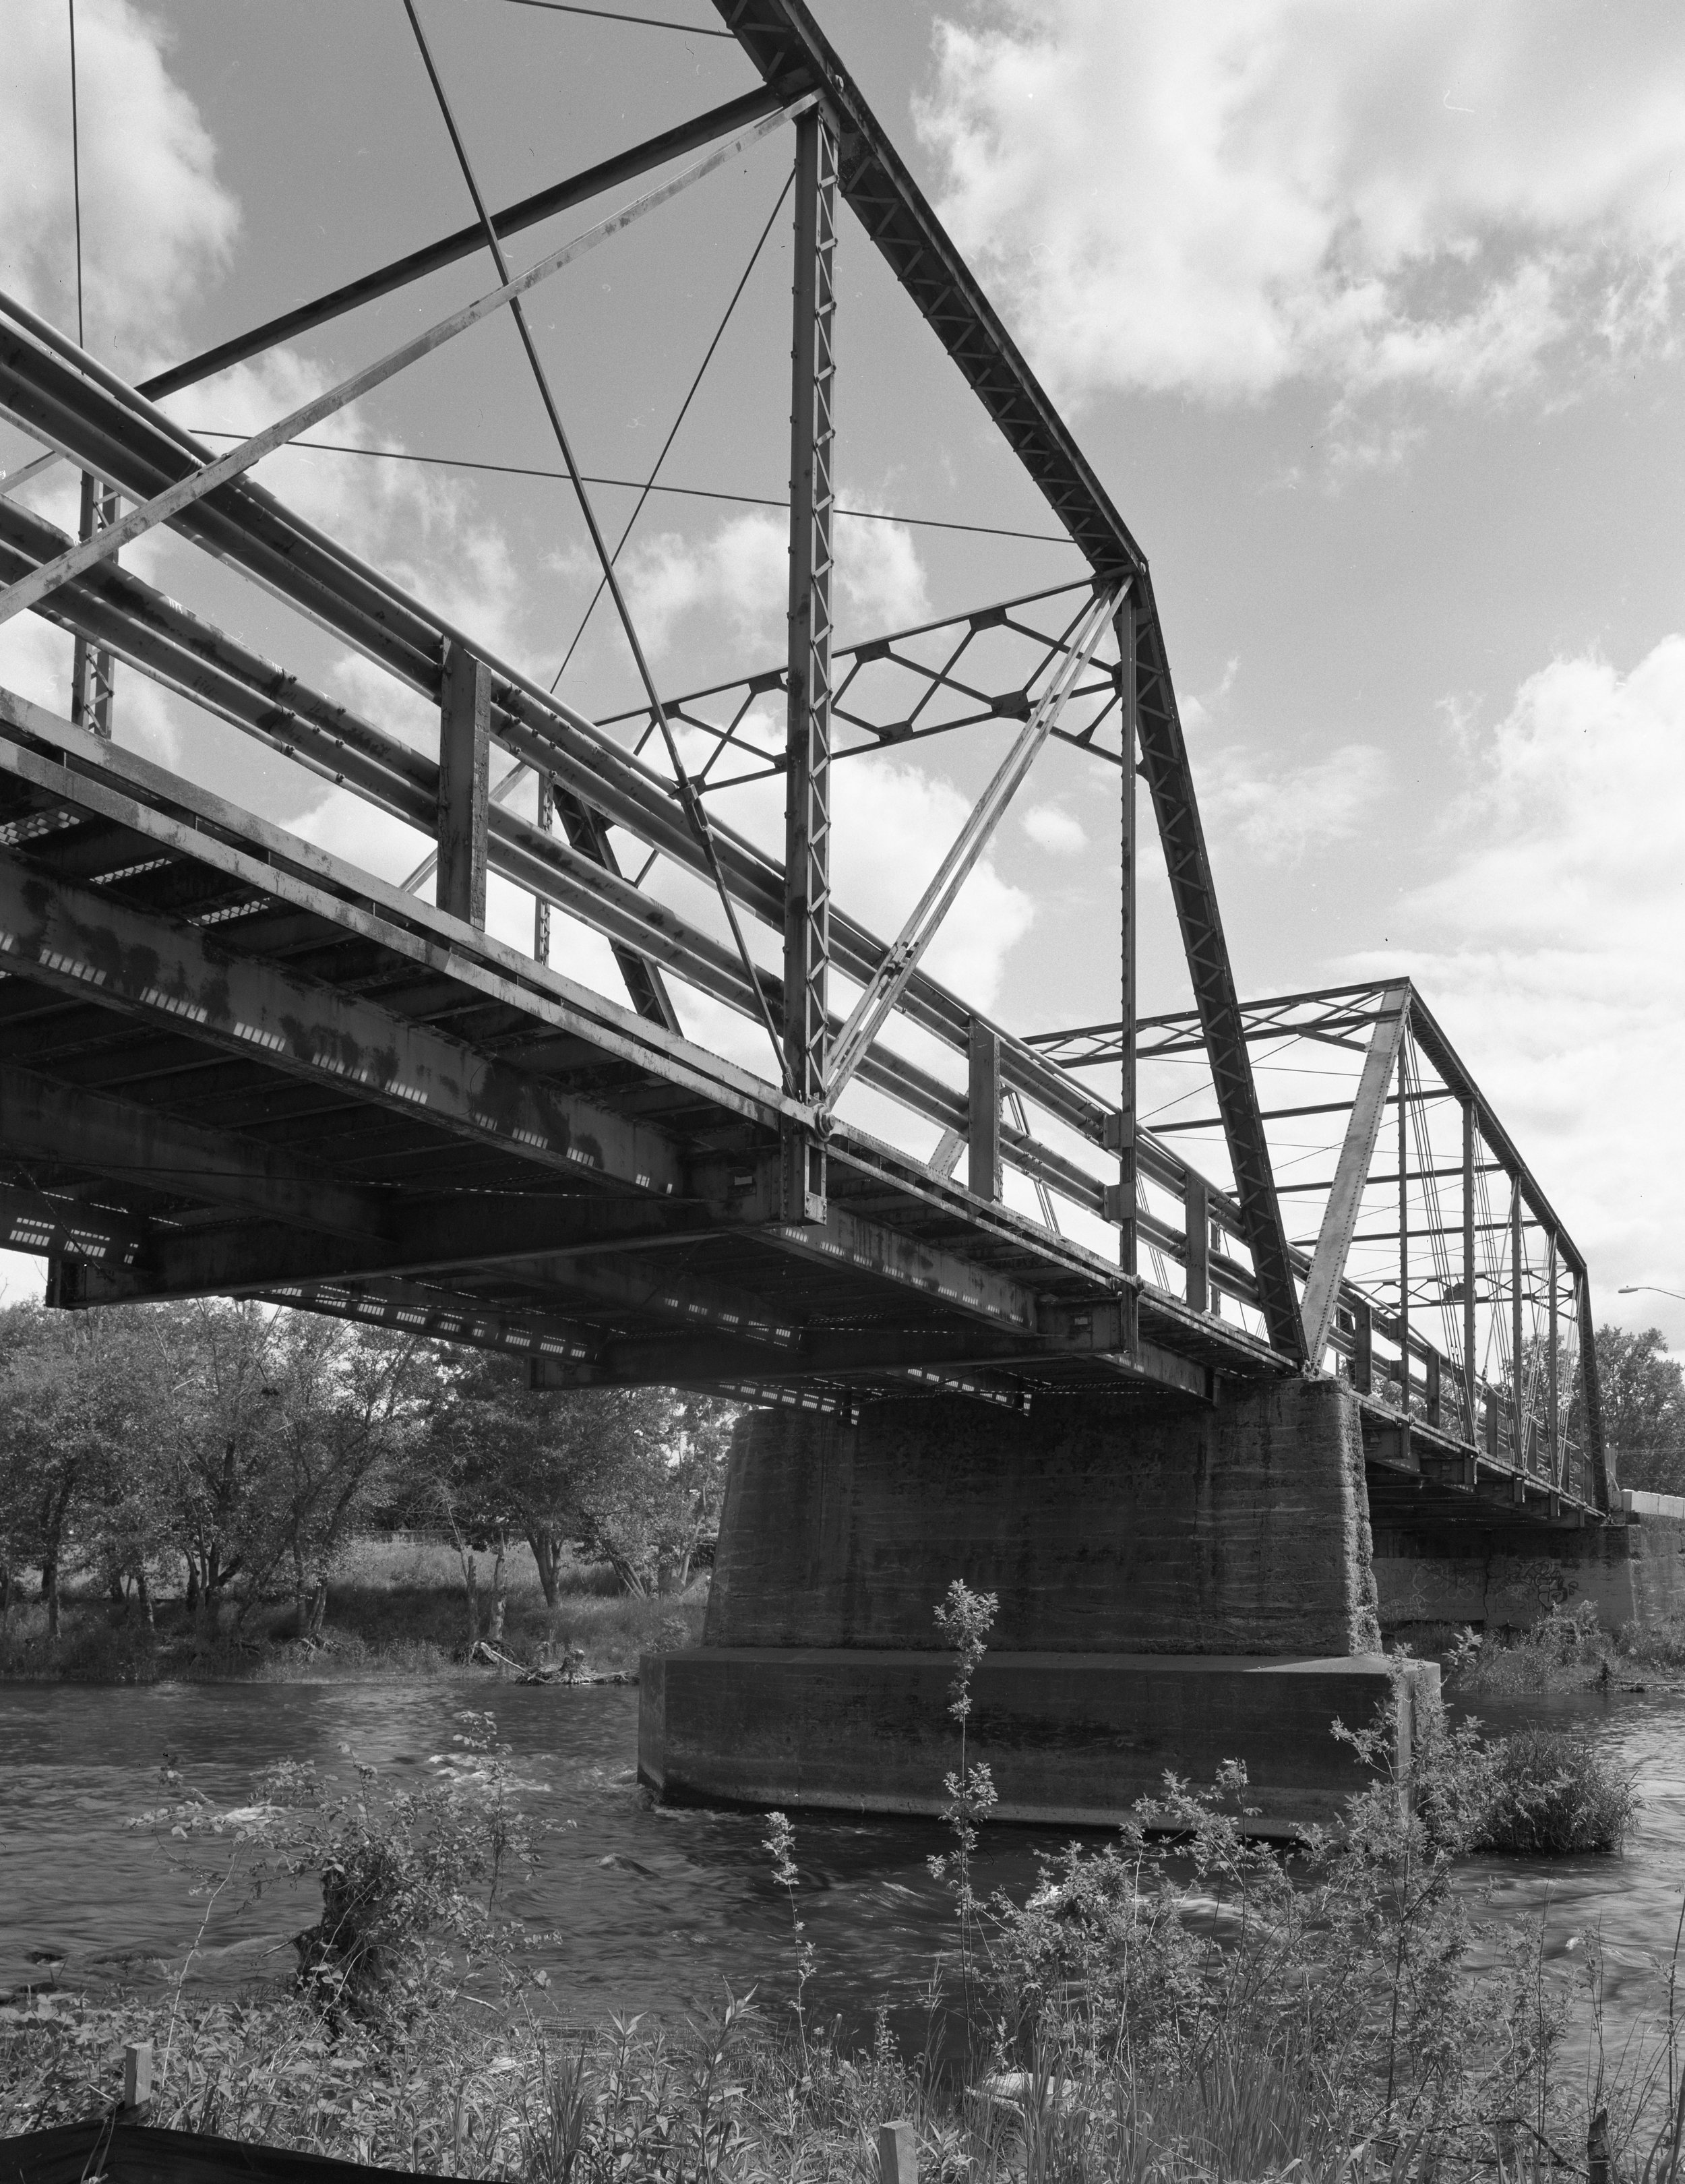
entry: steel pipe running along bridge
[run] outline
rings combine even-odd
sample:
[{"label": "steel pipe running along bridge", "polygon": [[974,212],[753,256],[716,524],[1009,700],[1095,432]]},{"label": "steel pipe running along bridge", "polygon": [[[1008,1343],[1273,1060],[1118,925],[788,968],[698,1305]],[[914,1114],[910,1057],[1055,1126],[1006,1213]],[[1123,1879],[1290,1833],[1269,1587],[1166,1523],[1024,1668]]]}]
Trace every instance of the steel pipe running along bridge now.
[{"label": "steel pipe running along bridge", "polygon": [[[1107,494],[801,0],[717,0],[759,81],[747,95],[501,213],[487,210],[418,22],[414,25],[479,218],[459,232],[135,388],[19,303],[0,298],[0,411],[47,450],[0,493],[0,619],[31,608],[76,638],[70,718],[0,693],[0,1242],[47,1256],[49,1301],[64,1308],[209,1294],[251,1297],[527,1356],[537,1385],[664,1383],[836,1412],[876,1394],[947,1391],[1019,1410],[1077,1389],[1211,1402],[1223,1384],[1337,1369],[1363,1396],[1374,1486],[1476,1521],[1598,1522],[1609,1513],[1584,1262],[1423,1004],[1403,984],[1242,1005],[1237,997],[1147,562]],[[793,128],[795,268],[788,656],[743,682],[664,700],[649,677],[520,304],[521,294],[763,136]],[[594,722],[253,483],[251,465],[482,318],[514,312],[647,692],[638,712]],[[831,629],[833,269],[839,199],[848,204],[1088,563],[1088,579],[841,651]],[[1026,1039],[985,1018],[923,968],[930,939],[1048,738],[1110,764],[1122,790],[1120,1023]],[[852,754],[987,721],[1015,724],[1013,744],[903,933],[887,943],[831,900],[831,768]],[[437,908],[111,740],[114,662],[437,840]],[[221,457],[166,417],[153,399],[481,248],[499,283],[474,304]],[[439,708],[438,758],[429,758],[120,566],[118,549],[160,521]],[[1345,1119],[1330,1177],[1278,1189],[1251,1050],[1288,1034],[1349,1060],[1349,1097],[1306,1106]],[[1146,782],[1192,982],[1193,1010],[1135,1026],[1136,778]],[[777,1074],[759,1076],[681,1033],[675,981],[764,1025]],[[658,170],[666,177],[519,276],[500,238]],[[787,855],[781,863],[713,816],[715,791],[764,772],[784,777]],[[626,999],[605,997],[548,962],[553,909],[610,944]],[[19,478],[65,459],[84,475],[82,538],[71,541],[12,496]],[[1143,1127],[1137,1083],[1171,1057],[1197,1060],[1210,1113]],[[942,1139],[932,1158],[899,1150],[836,1112],[852,1078]],[[485,931],[488,872],[533,896],[531,955]],[[533,819],[517,815],[492,773],[492,747],[538,777]],[[1399,1120],[1391,1233],[1376,1207],[1388,1105]],[[1115,1255],[1060,1234],[1058,1201],[1113,1230]],[[708,907],[684,914],[647,883],[658,862]],[[781,937],[781,975],[757,965],[744,923]],[[1226,1180],[1209,1178],[1178,1147],[1204,1128]],[[885,1040],[892,1025],[952,1061],[917,1067]],[[1316,1233],[1293,1239],[1282,1211],[1311,1190]],[[1039,1218],[1004,1202],[1004,1168],[1032,1184]],[[676,727],[713,741],[696,776],[681,763]],[[1460,1128],[1455,1157],[1433,1153],[1431,1119]],[[832,972],[859,992],[845,1020],[834,1005]],[[1366,1274],[1379,1232],[1392,1273]]]}]

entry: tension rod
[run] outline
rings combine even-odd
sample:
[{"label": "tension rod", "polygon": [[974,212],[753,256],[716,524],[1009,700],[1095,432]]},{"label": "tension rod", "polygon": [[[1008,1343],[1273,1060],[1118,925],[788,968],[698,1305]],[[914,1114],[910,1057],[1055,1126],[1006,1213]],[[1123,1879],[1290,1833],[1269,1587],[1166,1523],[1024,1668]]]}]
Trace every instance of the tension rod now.
[{"label": "tension rod", "polygon": [[[681,807],[707,862],[754,1000],[775,1052],[786,1091],[793,1091],[793,1082],[756,967],[751,957],[721,868],[704,807],[681,756],[593,508],[518,296],[510,296],[510,309],[560,453],[573,486],[609,592],[673,767]],[[509,277],[503,254],[413,0],[403,1],[466,185],[501,280],[507,287]]]}]

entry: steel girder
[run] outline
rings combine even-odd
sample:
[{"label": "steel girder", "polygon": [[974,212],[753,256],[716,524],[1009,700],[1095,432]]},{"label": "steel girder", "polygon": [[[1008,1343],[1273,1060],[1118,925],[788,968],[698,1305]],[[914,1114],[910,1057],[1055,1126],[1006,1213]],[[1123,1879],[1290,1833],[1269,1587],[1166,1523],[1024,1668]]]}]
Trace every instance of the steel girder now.
[{"label": "steel girder", "polygon": [[1272,1346],[1299,1361],[1306,1357],[1304,1332],[1249,1056],[1171,682],[1150,597],[1135,619],[1137,720],[1142,769],[1152,796],[1175,905],[1235,1180],[1244,1239],[1252,1254],[1260,1300]]}]

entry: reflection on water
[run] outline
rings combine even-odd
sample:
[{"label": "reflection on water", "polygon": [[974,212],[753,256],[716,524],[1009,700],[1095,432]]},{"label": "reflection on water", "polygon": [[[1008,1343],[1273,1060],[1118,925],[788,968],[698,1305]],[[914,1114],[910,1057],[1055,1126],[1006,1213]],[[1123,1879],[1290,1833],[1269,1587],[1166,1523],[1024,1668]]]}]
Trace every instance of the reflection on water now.
[{"label": "reflection on water", "polygon": [[[455,1708],[492,1704],[526,1775],[544,1786],[528,1801],[558,1826],[541,1872],[513,1907],[556,1938],[541,1954],[565,2008],[582,2020],[622,2010],[676,2013],[730,1985],[784,1984],[789,1962],[789,1904],[772,1885],[758,1816],[650,1808],[635,1782],[636,1691],[499,1687],[464,1680],[422,1685],[217,1685],[124,1690],[0,1685],[0,1991],[42,1977],[51,1958],[70,1981],[156,1979],[193,1943],[206,1908],[144,1834],[125,1831],[124,1819],[157,1801],[155,1768],[168,1747],[192,1783],[223,1803],[246,1791],[255,1770],[281,1755],[337,1766],[342,1745],[384,1769],[419,1769],[448,1745]],[[1494,1732],[1543,1716],[1580,1715],[1638,1777],[1643,1803],[1638,1832],[1624,1858],[1471,1861],[1465,1882],[1477,1910],[1508,1919],[1546,1918],[1546,1956],[1560,1958],[1582,1927],[1601,1928],[1610,2003],[1618,2013],[1645,2006],[1656,1958],[1671,1949],[1685,1878],[1685,1696],[1493,1703],[1481,1711]],[[796,1816],[804,1913],[821,1967],[818,2006],[859,2024],[886,2002],[904,2022],[915,2008],[951,1915],[923,1864],[941,1837],[934,1822]],[[316,1915],[307,1893],[242,1905],[232,1889],[212,1908],[192,1978],[225,1988],[292,1965],[286,1938]],[[987,1830],[978,1885],[1022,1891],[1033,1880],[1035,1852],[1060,1840],[1049,1831]]]}]

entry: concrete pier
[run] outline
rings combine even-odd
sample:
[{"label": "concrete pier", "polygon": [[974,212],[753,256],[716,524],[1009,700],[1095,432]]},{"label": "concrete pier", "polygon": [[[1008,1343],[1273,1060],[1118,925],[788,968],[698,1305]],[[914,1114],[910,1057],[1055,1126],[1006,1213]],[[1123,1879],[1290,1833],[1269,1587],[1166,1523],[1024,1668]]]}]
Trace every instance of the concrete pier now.
[{"label": "concrete pier", "polygon": [[1381,1623],[1387,1639],[1429,1643],[1449,1625],[1504,1635],[1528,1629],[1554,1610],[1570,1612],[1582,1601],[1592,1604],[1607,1632],[1648,1629],[1685,1618],[1685,1500],[1629,1490],[1621,1494],[1617,1522],[1607,1527],[1550,1529],[1512,1526],[1389,1529],[1376,1536],[1374,1557]]},{"label": "concrete pier", "polygon": [[1350,1391],[1335,1381],[1293,1379],[1211,1407],[1163,1398],[1050,1398],[1026,1416],[955,1399],[888,1401],[864,1405],[857,1424],[817,1414],[764,1410],[748,1416],[734,1446],[703,1646],[644,1663],[639,1772],[665,1798],[908,1812],[936,1812],[958,1752],[933,1612],[954,1578],[998,1596],[998,1614],[976,1687],[970,1752],[993,1767],[1003,1818],[1068,1825],[1115,1823],[1170,1770],[1200,1785],[1227,1758],[1246,1761],[1265,1827],[1283,1830],[1333,1816],[1361,1776],[1332,1725],[1366,1726],[1383,1706],[1406,1735],[1411,1691],[1382,1659],[1358,1409]]}]

